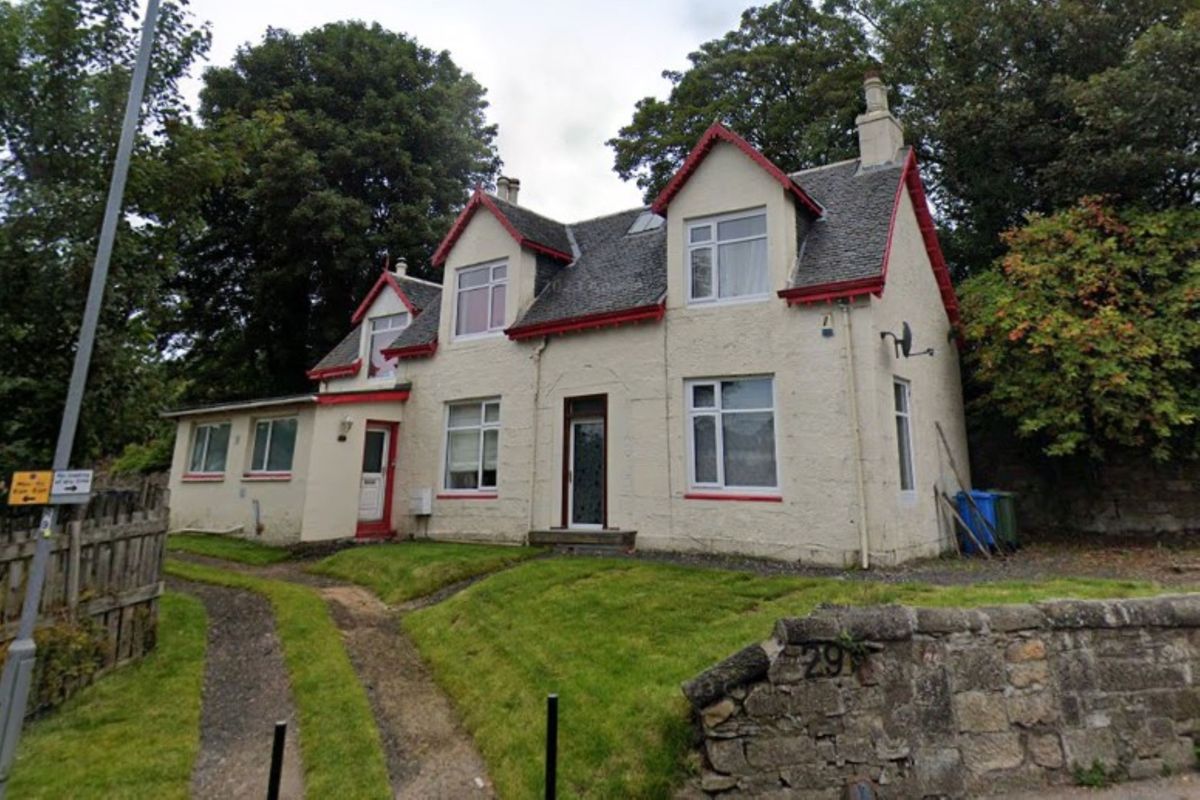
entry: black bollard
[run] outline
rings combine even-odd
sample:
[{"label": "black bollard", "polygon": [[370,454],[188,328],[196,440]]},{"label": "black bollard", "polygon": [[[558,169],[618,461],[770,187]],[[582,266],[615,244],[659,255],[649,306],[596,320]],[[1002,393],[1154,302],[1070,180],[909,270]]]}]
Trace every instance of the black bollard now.
[{"label": "black bollard", "polygon": [[547,726],[545,776],[545,800],[556,800],[557,745],[558,694],[548,694],[547,699]]},{"label": "black bollard", "polygon": [[267,796],[268,800],[279,800],[281,776],[287,728],[287,721],[278,721],[275,726]]}]

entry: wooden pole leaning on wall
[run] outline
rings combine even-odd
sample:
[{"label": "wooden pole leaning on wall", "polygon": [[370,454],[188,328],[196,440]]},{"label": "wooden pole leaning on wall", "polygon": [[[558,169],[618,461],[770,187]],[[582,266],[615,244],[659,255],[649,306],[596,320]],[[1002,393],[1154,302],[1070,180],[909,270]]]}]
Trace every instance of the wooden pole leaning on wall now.
[{"label": "wooden pole leaning on wall", "polygon": [[999,538],[996,530],[983,514],[971,494],[969,483],[963,480],[943,430],[939,422],[935,420],[935,426],[953,474],[975,515],[980,521],[994,543],[999,543]]},{"label": "wooden pole leaning on wall", "polygon": [[983,553],[986,558],[991,559],[992,555],[989,549],[983,546],[976,537],[970,527],[959,513],[950,499],[944,492],[940,492],[939,495],[954,519],[962,526],[967,535],[975,545],[978,550]]}]

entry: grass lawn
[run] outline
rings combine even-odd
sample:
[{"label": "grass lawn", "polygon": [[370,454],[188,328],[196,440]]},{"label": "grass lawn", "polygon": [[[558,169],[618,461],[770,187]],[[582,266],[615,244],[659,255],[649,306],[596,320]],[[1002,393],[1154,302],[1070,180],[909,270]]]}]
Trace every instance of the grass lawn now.
[{"label": "grass lawn", "polygon": [[229,535],[190,533],[178,533],[170,536],[167,545],[168,551],[182,552],[258,566],[263,566],[287,560],[291,557],[290,553],[284,548],[270,546]]},{"label": "grass lawn", "polygon": [[391,791],[379,733],[365,692],[352,667],[338,631],[321,596],[307,587],[190,563],[167,560],[167,573],[176,577],[254,591],[267,597],[273,609],[300,722],[300,746],[308,797],[390,798]]},{"label": "grass lawn", "polygon": [[684,776],[691,729],[680,683],[748,644],[768,637],[777,617],[803,615],[819,603],[868,604],[895,602],[922,605],[982,605],[1061,597],[1113,597],[1156,593],[1153,583],[1088,580],[1058,580],[1041,583],[999,583],[949,587],[886,584],[832,579],[774,578],[653,563],[590,559],[542,559],[502,572],[441,603],[406,616],[403,622],[444,688],[450,693],[481,750],[501,797],[539,797],[543,772],[545,694],[560,693],[559,787],[562,797],[666,797]]},{"label": "grass lawn", "polygon": [[202,604],[194,598],[169,592],[160,601],[158,648],[139,663],[119,669],[76,695],[52,714],[29,725],[22,737],[8,795],[15,798],[187,798],[193,765],[199,750],[200,710],[206,640],[206,615]]},{"label": "grass lawn", "polygon": [[356,583],[368,588],[386,603],[393,604],[430,594],[445,586],[480,575],[496,571],[543,553],[539,548],[411,541],[398,543],[357,547],[343,550],[308,567],[307,571]]}]

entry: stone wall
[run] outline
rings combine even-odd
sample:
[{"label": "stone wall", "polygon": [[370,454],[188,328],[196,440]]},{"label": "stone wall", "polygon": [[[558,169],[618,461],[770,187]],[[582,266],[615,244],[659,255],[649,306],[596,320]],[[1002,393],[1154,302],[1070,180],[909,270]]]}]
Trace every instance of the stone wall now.
[{"label": "stone wall", "polygon": [[725,798],[838,798],[855,780],[870,780],[880,798],[965,797],[1075,782],[1077,770],[1100,765],[1111,777],[1140,778],[1194,768],[1200,733],[1200,594],[1113,601],[1064,601],[976,609],[822,608],[806,619],[781,619],[769,641],[748,647],[684,685],[701,731],[703,769],[687,793]]}]

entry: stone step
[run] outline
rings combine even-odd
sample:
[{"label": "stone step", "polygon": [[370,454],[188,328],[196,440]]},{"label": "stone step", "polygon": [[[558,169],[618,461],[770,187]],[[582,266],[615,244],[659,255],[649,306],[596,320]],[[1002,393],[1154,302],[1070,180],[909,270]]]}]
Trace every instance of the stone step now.
[{"label": "stone step", "polygon": [[558,549],[568,549],[583,552],[616,552],[632,550],[635,546],[636,531],[626,530],[589,530],[549,529],[547,530],[530,530],[529,535],[529,544],[536,546],[549,546]]}]

